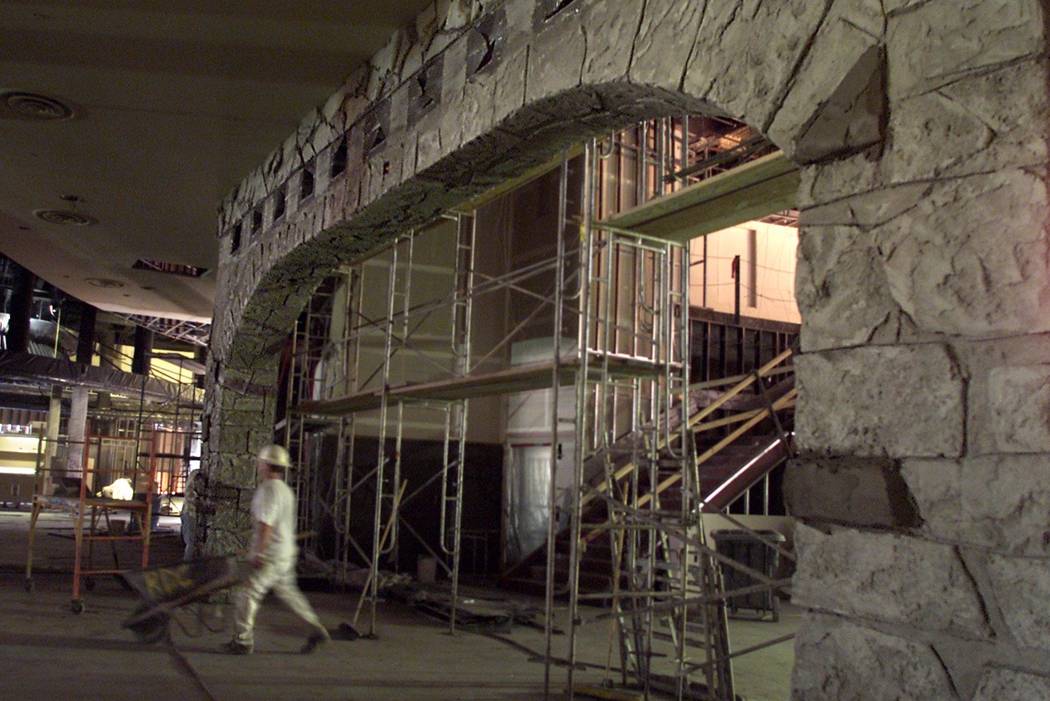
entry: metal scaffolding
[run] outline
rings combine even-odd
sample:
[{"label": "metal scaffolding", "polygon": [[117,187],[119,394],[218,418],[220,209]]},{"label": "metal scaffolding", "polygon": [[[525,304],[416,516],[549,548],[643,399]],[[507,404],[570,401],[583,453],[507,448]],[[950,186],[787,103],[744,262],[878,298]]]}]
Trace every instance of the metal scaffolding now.
[{"label": "metal scaffolding", "polygon": [[[300,410],[291,412],[283,428],[296,465],[291,477],[298,496],[301,532],[308,533],[303,548],[314,546],[317,511],[324,510],[334,525],[334,556],[328,569],[332,581],[348,584],[355,555],[367,565],[368,572],[358,612],[368,603],[368,634],[375,634],[376,607],[382,582],[381,563],[396,556],[402,525],[429,549],[416,531],[401,518],[400,509],[436,481],[441,486],[439,552],[431,551],[451,578],[453,603],[450,629],[454,630],[460,556],[463,483],[468,424],[468,398],[410,398],[391,391],[405,379],[394,380],[395,360],[410,355],[445,378],[464,378],[470,367],[474,267],[473,258],[475,227],[473,217],[465,212],[446,215],[455,228],[449,287],[442,300],[413,306],[412,285],[415,231],[399,237],[381,254],[345,267],[335,284],[322,289],[322,295],[342,294],[344,319],[332,321],[332,303],[310,304],[294,335],[288,395]],[[406,405],[432,413],[443,428],[442,469],[409,492],[400,472]],[[305,437],[311,425],[337,431],[336,473],[327,494],[320,494],[319,465],[310,463]],[[419,328],[441,307],[449,307],[445,361],[436,361],[414,343]],[[384,316],[375,319],[364,310],[366,267],[385,267],[386,294]],[[372,501],[371,538],[362,543],[352,533],[352,503],[362,493]],[[366,392],[372,400],[357,408],[328,415],[308,409],[311,404],[336,396],[355,396]],[[357,449],[363,412],[375,413],[376,449],[374,460],[364,460]],[[383,339],[379,363],[368,364],[361,351],[378,335]]]},{"label": "metal scaffolding", "polygon": [[[550,464],[545,563],[544,698],[551,696],[555,667],[564,665],[570,698],[574,695],[579,627],[599,620],[610,626],[612,644],[605,669],[609,678],[649,694],[659,692],[679,698],[733,700],[732,658],[765,646],[731,651],[725,601],[757,587],[772,592],[786,585],[736,562],[709,546],[702,519],[701,472],[705,462],[738,436],[793,404],[794,393],[764,394],[790,352],[739,381],[720,399],[701,407],[690,384],[689,247],[602,223],[604,215],[672,192],[724,162],[692,167],[711,144],[695,148],[688,116],[641,124],[629,139],[620,135],[584,146],[580,192],[571,192],[568,154],[559,167],[555,254],[493,276],[479,274],[475,261],[476,213],[468,210],[445,215],[455,223],[455,247],[447,296],[414,304],[412,284],[416,230],[399,237],[382,253],[387,277],[384,317],[371,319],[364,311],[365,293],[384,289],[364,285],[364,260],[340,272],[347,323],[334,335],[332,319],[315,323],[311,305],[295,334],[288,403],[296,408],[286,423],[286,439],[298,460],[294,478],[300,506],[300,530],[310,531],[315,508],[328,508],[336,525],[333,579],[346,583],[352,559],[367,563],[368,574],[357,610],[368,604],[368,634],[375,634],[382,560],[396,553],[402,526],[422,542],[400,514],[408,502],[440,479],[440,563],[451,579],[451,632],[456,624],[469,401],[473,398],[550,388]],[[401,452],[406,405],[439,412],[444,428],[442,468],[423,484],[406,486],[401,475]],[[472,357],[472,310],[475,300],[508,289],[533,301],[537,307],[476,361]],[[543,313],[550,312],[552,349],[548,361],[490,371],[483,364]],[[328,496],[317,493],[318,476],[305,467],[303,428],[310,421],[337,429],[336,481]],[[414,342],[415,331],[441,308],[449,312],[447,362],[438,362]],[[606,541],[612,564],[608,591],[581,591],[580,574],[588,549]],[[351,496],[364,490],[372,493],[370,543],[358,543],[351,531]],[[362,465],[354,453],[361,414],[378,411],[376,459]],[[767,405],[733,417],[702,421],[746,389],[758,388]],[[559,503],[555,478],[566,425],[573,435],[569,503]],[[694,433],[735,424],[744,426],[698,457]],[[634,193],[604,190],[607,178],[621,179],[627,152],[632,152]],[[721,568],[743,571],[760,583],[750,589],[726,592]],[[395,382],[393,360],[410,354],[432,373],[420,379],[403,372]],[[566,657],[555,655],[556,601],[565,598]],[[377,367],[363,367],[362,341],[381,333],[383,350]],[[560,387],[572,388],[573,415],[565,415],[558,398]],[[761,145],[742,131],[746,152],[733,157],[751,158]],[[605,613],[584,617],[580,608],[588,603],[609,607]],[[552,285],[546,295],[527,288],[538,280]],[[316,371],[330,357],[339,373]],[[558,516],[566,505],[570,518],[566,530]],[[560,552],[562,531],[568,530],[567,552]],[[759,538],[760,542],[789,557],[779,545]],[[789,437],[781,428],[779,439],[785,452]]]},{"label": "metal scaffolding", "polygon": [[[96,576],[126,572],[130,563],[121,563],[117,547],[119,543],[137,544],[136,566],[146,567],[149,563],[151,531],[162,510],[172,513],[174,497],[183,495],[192,464],[200,462],[200,418],[202,391],[192,380],[186,382],[179,358],[177,374],[155,368],[139,378],[139,397],[99,403],[85,418],[93,427],[80,440],[58,434],[57,426],[52,437],[41,435],[38,441],[25,570],[25,589],[33,590],[34,543],[38,521],[43,511],[61,511],[73,520],[74,546],[71,609],[75,614],[84,611],[83,590],[92,590]],[[166,381],[172,392],[164,402],[147,395],[146,387],[151,378]],[[125,479],[132,496],[110,496],[103,489]],[[97,564],[95,544],[108,545],[113,564]],[[119,351],[107,348],[107,363],[118,357]]]}]

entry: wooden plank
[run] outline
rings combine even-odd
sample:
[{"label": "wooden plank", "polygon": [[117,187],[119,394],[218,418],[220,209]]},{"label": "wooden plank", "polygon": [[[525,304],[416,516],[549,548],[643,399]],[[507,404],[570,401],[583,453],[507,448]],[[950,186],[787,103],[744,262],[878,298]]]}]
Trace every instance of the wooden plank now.
[{"label": "wooden plank", "polygon": [[[770,409],[765,409],[742,425],[716,444],[700,455],[696,459],[697,466],[705,462],[752,428],[771,414]],[[793,389],[773,404],[773,410],[778,411],[793,406],[797,393],[797,389]],[[678,482],[683,474],[679,472],[672,474],[659,483],[654,491],[658,495]],[[639,509],[653,499],[653,492],[649,492],[639,498],[637,504]]]},{"label": "wooden plank", "polygon": [[800,180],[798,168],[779,151],[626,211],[604,222],[610,225],[681,243],[753,219],[794,207]]},{"label": "wooden plank", "polygon": [[[447,401],[513,393],[551,387],[552,382],[553,364],[548,361],[466,376],[390,387],[387,392],[388,401]],[[380,388],[327,400],[302,401],[295,411],[302,414],[338,416],[380,408],[382,394]],[[612,378],[650,375],[659,371],[658,367],[650,363],[621,358],[610,358],[609,373]],[[574,384],[577,365],[575,360],[563,362],[559,385]],[[599,380],[599,369],[592,367],[592,381]]]}]

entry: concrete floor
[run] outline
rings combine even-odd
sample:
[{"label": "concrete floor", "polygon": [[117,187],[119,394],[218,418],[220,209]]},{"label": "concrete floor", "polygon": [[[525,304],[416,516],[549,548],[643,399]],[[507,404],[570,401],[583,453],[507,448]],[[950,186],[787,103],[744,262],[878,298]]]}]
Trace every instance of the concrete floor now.
[{"label": "concrete floor", "polygon": [[[444,627],[397,603],[380,605],[377,640],[336,641],[308,657],[297,653],[307,631],[274,600],[268,600],[259,617],[255,655],[236,658],[217,652],[229,635],[226,607],[206,607],[205,622],[217,632],[203,628],[191,610],[182,609],[173,628],[173,646],[141,646],[119,623],[138,602],[113,579],[102,578],[85,598],[86,610],[78,616],[69,611],[69,574],[37,574],[33,593],[24,592],[20,567],[24,557],[24,532],[18,526],[27,520],[10,512],[0,512],[0,659],[4,660],[4,697],[31,699],[122,699],[163,698],[196,699],[338,699],[345,700],[485,699],[500,700],[537,699],[542,693],[544,666],[529,653],[542,651],[543,631],[519,626],[497,639],[473,633],[446,634]],[[750,701],[778,701],[788,698],[793,645],[787,642],[739,659],[734,667],[738,693]],[[789,608],[778,623],[732,620],[730,637],[737,648],[793,631],[798,625],[798,614]],[[352,618],[357,594],[307,593],[327,625],[333,627]],[[608,647],[608,628],[603,624],[582,626],[578,646],[580,661],[603,665]],[[62,538],[45,538],[52,569],[61,569],[61,550],[73,547]],[[580,683],[601,683],[602,669],[579,671],[577,678]],[[565,668],[552,669],[555,689],[564,690]],[[556,638],[555,655],[564,655],[565,636]],[[167,553],[174,557],[177,549],[168,543]]]}]

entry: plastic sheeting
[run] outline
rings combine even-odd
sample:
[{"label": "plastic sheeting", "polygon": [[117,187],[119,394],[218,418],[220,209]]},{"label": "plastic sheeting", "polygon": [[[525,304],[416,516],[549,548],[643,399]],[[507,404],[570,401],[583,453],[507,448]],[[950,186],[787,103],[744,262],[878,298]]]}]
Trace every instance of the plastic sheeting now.
[{"label": "plastic sheeting", "polygon": [[551,452],[549,446],[531,446],[513,449],[508,474],[507,532],[506,555],[508,565],[515,563],[545,543],[547,531]]}]

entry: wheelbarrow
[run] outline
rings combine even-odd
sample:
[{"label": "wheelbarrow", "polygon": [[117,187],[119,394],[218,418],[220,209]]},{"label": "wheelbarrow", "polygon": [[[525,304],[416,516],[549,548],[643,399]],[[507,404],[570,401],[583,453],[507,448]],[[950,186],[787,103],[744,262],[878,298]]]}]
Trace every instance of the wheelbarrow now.
[{"label": "wheelbarrow", "polygon": [[211,595],[239,584],[247,579],[251,570],[250,564],[241,557],[229,556],[206,558],[170,566],[163,566],[122,573],[123,580],[139,594],[143,601],[121,625],[131,631],[141,643],[150,644],[169,639],[172,612],[177,608],[207,599]]}]

